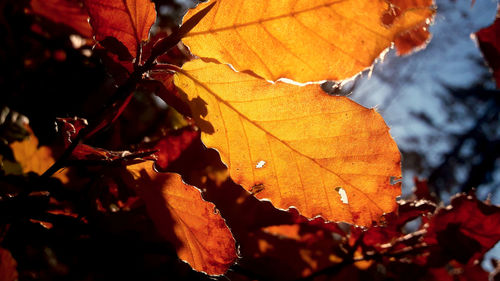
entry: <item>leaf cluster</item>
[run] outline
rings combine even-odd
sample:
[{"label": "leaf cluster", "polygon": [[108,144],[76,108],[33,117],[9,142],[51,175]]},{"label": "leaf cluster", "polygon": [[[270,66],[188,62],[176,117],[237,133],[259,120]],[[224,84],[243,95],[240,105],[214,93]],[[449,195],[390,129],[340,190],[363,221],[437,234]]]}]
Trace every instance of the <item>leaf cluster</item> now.
[{"label": "leaf cluster", "polygon": [[400,154],[380,114],[342,97],[327,95],[316,82],[301,86],[278,79],[286,78],[299,82],[346,79],[370,66],[380,53],[394,42],[401,55],[425,44],[430,37],[427,29],[435,9],[432,1],[349,1],[210,1],[190,10],[179,27],[156,13],[163,7],[176,7],[175,1],[126,0],[32,0],[27,3],[7,2],[1,11],[10,24],[4,26],[6,49],[0,53],[5,64],[12,67],[12,73],[2,73],[1,86],[15,85],[2,100],[0,130],[2,143],[0,193],[0,280],[99,280],[103,279],[178,280],[357,280],[488,280],[489,274],[480,267],[484,254],[500,240],[500,208],[478,200],[473,193],[456,195],[449,206],[444,206],[427,189],[425,182],[418,182],[414,198],[395,201],[400,192]]}]

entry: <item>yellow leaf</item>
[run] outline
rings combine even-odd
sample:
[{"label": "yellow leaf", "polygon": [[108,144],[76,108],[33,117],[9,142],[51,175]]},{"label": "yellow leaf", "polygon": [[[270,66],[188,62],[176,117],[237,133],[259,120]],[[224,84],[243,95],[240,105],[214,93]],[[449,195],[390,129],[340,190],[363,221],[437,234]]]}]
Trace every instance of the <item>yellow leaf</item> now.
[{"label": "yellow leaf", "polygon": [[[22,167],[23,173],[33,172],[42,175],[55,161],[51,147],[43,146],[38,147],[38,140],[29,127],[26,129],[30,132],[30,136],[20,142],[13,142],[10,146],[16,160]],[[58,178],[64,184],[69,183],[68,170],[66,169],[62,169],[55,173],[54,177]]]},{"label": "yellow leaf", "polygon": [[270,199],[274,206],[285,209],[294,206],[306,217],[322,216],[328,220],[349,222],[361,225],[369,225],[384,213],[393,211],[396,207],[395,197],[400,194],[400,184],[390,184],[392,177],[401,177],[400,154],[381,116],[373,110],[367,109],[344,97],[334,97],[326,95],[317,84],[298,86],[281,82],[272,84],[250,74],[232,71],[228,66],[195,60],[185,64],[175,78],[175,84],[187,94],[194,117],[202,132],[202,140],[209,147],[216,148],[227,165],[232,179],[246,189],[255,193],[257,197]]},{"label": "yellow leaf", "polygon": [[[223,63],[231,64],[238,70],[250,70],[267,79],[275,81],[280,78],[287,78],[301,82],[324,80],[341,80],[352,76],[366,68],[400,35],[428,24],[434,12],[428,1],[403,0],[399,1],[375,0],[317,0],[313,1],[287,0],[276,1],[260,0],[247,1],[243,0],[218,0],[213,8],[183,40],[195,55],[202,57],[213,58]],[[187,20],[213,1],[209,1],[188,12],[183,21]]]},{"label": "yellow leaf", "polygon": [[[175,245],[179,258],[189,263],[193,269],[205,272],[210,275],[217,275],[222,274],[232,265],[236,258],[235,241],[223,218],[216,212],[213,204],[202,199],[200,191],[194,187],[183,183],[180,175],[172,173],[158,173],[154,171],[151,162],[145,162],[129,166],[127,168],[135,180],[130,183],[145,202],[149,214],[164,237]],[[175,237],[169,235],[173,229]]]}]

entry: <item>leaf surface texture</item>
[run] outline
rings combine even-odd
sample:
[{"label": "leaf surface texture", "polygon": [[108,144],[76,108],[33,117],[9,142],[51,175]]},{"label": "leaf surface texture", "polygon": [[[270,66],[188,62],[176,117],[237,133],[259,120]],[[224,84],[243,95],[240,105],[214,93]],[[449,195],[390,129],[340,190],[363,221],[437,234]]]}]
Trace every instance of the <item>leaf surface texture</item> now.
[{"label": "leaf surface texture", "polygon": [[146,41],[149,36],[149,30],[155,21],[156,17],[155,5],[149,0],[85,0],[84,2],[90,16],[90,22],[94,30],[95,37],[97,41],[101,41],[108,37],[114,37],[126,46],[132,56],[136,57],[137,47],[142,41]]},{"label": "leaf surface texture", "polygon": [[74,0],[31,0],[30,4],[33,11],[35,13],[45,17],[55,22],[64,24],[70,27],[86,38],[90,38],[92,35],[92,29],[88,22],[88,13],[78,1]]},{"label": "leaf surface texture", "polygon": [[[210,275],[216,275],[223,274],[236,259],[235,241],[223,218],[218,213],[214,212],[215,208],[213,204],[202,199],[200,191],[194,187],[183,183],[180,175],[172,173],[159,173],[153,170],[152,162],[145,162],[126,167],[135,180],[130,183],[145,202],[148,212],[161,233],[176,246],[178,257],[189,263],[193,269],[205,272]],[[173,229],[176,237],[170,237],[168,233]]]},{"label": "leaf surface texture", "polygon": [[[300,82],[327,80],[341,80],[352,76],[369,66],[397,37],[425,24],[434,12],[428,0],[423,1],[405,0],[401,1],[367,0],[321,0],[317,1],[299,0],[274,1],[260,0],[253,1],[235,0],[219,0],[208,14],[183,40],[195,55],[202,57],[213,58],[223,63],[231,64],[238,70],[250,70],[267,79],[275,81],[280,78],[287,78]],[[212,2],[199,5],[185,16],[184,22]]]},{"label": "leaf surface texture", "polygon": [[260,198],[270,199],[276,207],[286,209],[294,205],[304,216],[311,217],[320,215],[329,220],[350,222],[362,225],[369,225],[384,213],[393,211],[396,206],[395,197],[400,194],[400,184],[390,185],[391,177],[400,177],[400,154],[381,116],[373,110],[367,109],[344,97],[332,97],[324,93],[318,85],[298,86],[281,82],[271,84],[254,75],[235,71],[224,65],[195,60],[185,64],[182,71],[175,76],[175,84],[187,94],[194,117],[202,132],[202,139],[206,146],[218,149],[223,161],[228,167],[233,180]]}]

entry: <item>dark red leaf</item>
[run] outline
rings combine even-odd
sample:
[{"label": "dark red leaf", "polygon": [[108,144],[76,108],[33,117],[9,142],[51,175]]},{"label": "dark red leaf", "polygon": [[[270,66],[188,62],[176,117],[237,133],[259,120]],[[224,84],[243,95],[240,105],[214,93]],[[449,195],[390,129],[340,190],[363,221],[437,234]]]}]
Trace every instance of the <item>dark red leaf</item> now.
[{"label": "dark red leaf", "polygon": [[415,187],[413,192],[417,199],[422,199],[437,203],[437,199],[436,198],[431,192],[428,185],[426,180],[421,180],[417,177],[414,177],[414,181]]},{"label": "dark red leaf", "polygon": [[141,86],[150,91],[154,93],[159,97],[166,103],[180,113],[185,116],[191,116],[191,111],[187,103],[183,101],[177,89],[173,83],[173,74],[171,73],[160,71],[162,72],[155,72],[151,73],[151,77],[156,80],[145,80],[141,82]]},{"label": "dark red leaf", "polygon": [[199,132],[190,127],[186,127],[186,128],[168,133],[167,135],[157,142],[155,146],[156,152],[153,154],[157,157],[156,164],[156,168],[162,171],[166,171],[169,164],[178,159],[182,153],[193,141],[199,137]]},{"label": "dark red leaf", "polygon": [[433,218],[427,221],[427,233],[424,240],[427,244],[438,244],[440,248],[434,256],[435,257],[439,254],[443,254],[464,264],[470,264],[477,260],[481,260],[482,256],[500,240],[500,207],[489,205],[479,200],[473,195],[468,195],[462,194],[453,198],[450,206],[440,209]]},{"label": "dark red leaf", "polygon": [[479,30],[476,34],[478,40],[479,46],[485,58],[492,70],[498,88],[500,88],[500,12],[499,12],[494,23],[490,26]]},{"label": "dark red leaf", "polygon": [[117,55],[119,60],[122,61],[131,61],[133,58],[124,44],[113,37],[107,37],[99,43],[106,49],[112,53]]},{"label": "dark red leaf", "polygon": [[31,0],[31,8],[35,14],[45,17],[54,22],[63,24],[70,27],[81,35],[86,38],[92,38],[92,30],[88,22],[88,14],[83,7],[81,1],[77,0]]},{"label": "dark red leaf", "polygon": [[[93,147],[85,144],[78,144],[72,153],[69,159],[70,163],[79,164],[108,164],[112,162],[125,161],[133,162],[138,160],[149,159],[153,158],[145,158],[155,153],[154,149],[134,151],[112,151],[100,148]],[[72,118],[58,118],[58,130],[63,137],[64,146],[66,148],[72,143],[79,132],[87,126],[87,121],[82,118],[74,117]]]}]

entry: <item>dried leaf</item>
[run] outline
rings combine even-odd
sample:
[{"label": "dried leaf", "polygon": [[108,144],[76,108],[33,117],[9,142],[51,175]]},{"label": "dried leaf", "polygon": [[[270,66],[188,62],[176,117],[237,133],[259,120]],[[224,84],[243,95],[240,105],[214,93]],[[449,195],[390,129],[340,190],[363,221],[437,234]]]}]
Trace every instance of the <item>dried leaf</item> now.
[{"label": "dried leaf", "polygon": [[[434,13],[429,0],[424,1],[404,0],[394,4],[386,0],[340,1],[325,0],[317,1],[269,1],[219,0],[207,15],[183,40],[195,55],[210,58],[233,65],[237,70],[251,70],[268,80],[276,80],[280,78],[287,78],[301,82],[324,80],[339,80],[348,78],[370,66],[377,57],[400,35],[427,24]],[[183,21],[185,22],[199,11],[214,1],[209,1],[188,12]],[[406,3],[389,21],[384,19],[384,14]],[[421,40],[414,43],[421,44]]]},{"label": "dried leaf", "polygon": [[249,191],[258,185],[260,190],[255,196],[270,199],[276,207],[285,209],[295,205],[304,216],[311,217],[320,215],[329,220],[350,222],[362,225],[369,225],[384,213],[394,211],[396,206],[395,197],[400,194],[400,183],[391,185],[392,177],[400,177],[400,154],[380,115],[355,103],[344,97],[327,96],[318,85],[298,86],[281,82],[271,84],[250,74],[233,72],[228,66],[195,60],[184,65],[184,70],[175,76],[175,84],[187,94],[194,117],[202,132],[202,140],[209,147],[215,148],[220,152],[222,161],[227,164],[233,180]]},{"label": "dried leaf", "polygon": [[[205,272],[210,275],[223,274],[236,259],[235,241],[220,214],[214,212],[215,205],[203,200],[199,190],[192,186],[183,183],[180,175],[171,173],[158,173],[154,171],[150,161],[126,167],[135,180],[130,183],[145,202],[148,211],[160,232],[169,240],[175,244],[179,258],[189,263],[193,269]],[[172,228],[176,237],[168,236]],[[169,214],[174,224],[168,220]]]},{"label": "dried leaf", "polygon": [[88,22],[88,17],[90,17],[80,1],[76,0],[31,0],[30,5],[34,13],[45,17],[54,22],[63,24],[70,27],[76,31],[82,36],[86,38],[92,38],[92,29]]},{"label": "dried leaf", "polygon": [[90,23],[93,28],[96,40],[101,41],[108,37],[114,37],[126,46],[131,55],[135,57],[137,53],[138,47],[142,42],[147,40],[149,36],[149,30],[155,21],[156,17],[155,5],[149,0],[83,0],[90,16]]}]

